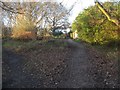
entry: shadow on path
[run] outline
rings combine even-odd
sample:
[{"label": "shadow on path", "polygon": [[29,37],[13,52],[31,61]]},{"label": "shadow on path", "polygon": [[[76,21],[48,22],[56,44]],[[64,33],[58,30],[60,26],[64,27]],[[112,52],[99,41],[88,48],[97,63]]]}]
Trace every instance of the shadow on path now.
[{"label": "shadow on path", "polygon": [[24,73],[24,69],[23,71],[24,65],[24,58],[20,55],[19,55],[14,52],[13,52],[10,50],[3,49],[3,53],[2,56],[3,62],[2,60],[3,66],[2,64],[3,69],[2,69],[4,73],[3,72],[2,82],[3,80],[2,84],[2,88],[25,88],[23,87],[27,88],[34,87],[34,85],[39,85],[37,84],[39,83],[35,84],[39,80],[40,84],[41,82],[42,81],[36,78],[32,79],[34,78],[29,74]]}]

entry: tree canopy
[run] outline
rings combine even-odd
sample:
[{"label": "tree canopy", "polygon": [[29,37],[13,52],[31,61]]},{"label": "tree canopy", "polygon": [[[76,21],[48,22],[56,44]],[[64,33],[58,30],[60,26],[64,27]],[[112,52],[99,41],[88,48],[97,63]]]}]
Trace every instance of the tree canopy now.
[{"label": "tree canopy", "polygon": [[[62,5],[62,1],[61,3],[57,2],[26,2],[4,2],[0,1],[0,8],[2,8],[2,20],[3,24],[6,24],[6,27],[11,27],[14,34],[17,34],[14,36],[18,36],[18,33],[20,36],[20,31],[30,31],[32,30],[30,29],[36,30],[42,33],[43,31],[51,33],[53,31],[57,29],[64,28],[70,27],[69,26],[68,17],[70,14],[71,8],[69,9]],[[73,7],[72,5],[71,7]],[[29,28],[30,30],[28,30]],[[18,19],[19,18],[21,19]]]},{"label": "tree canopy", "polygon": [[[76,18],[72,24],[72,31],[77,30],[78,32],[79,39],[81,39],[87,42],[92,43],[97,43],[102,44],[115,40],[120,40],[119,36],[118,36],[120,33],[119,34],[119,30],[118,26],[117,26],[113,23],[109,21],[105,15],[99,10],[97,6],[90,6],[90,7],[86,9],[81,13],[79,13],[79,14]],[[112,18],[116,18],[118,21],[120,18],[120,2],[107,2],[103,3],[103,5],[108,12],[111,16]]]}]

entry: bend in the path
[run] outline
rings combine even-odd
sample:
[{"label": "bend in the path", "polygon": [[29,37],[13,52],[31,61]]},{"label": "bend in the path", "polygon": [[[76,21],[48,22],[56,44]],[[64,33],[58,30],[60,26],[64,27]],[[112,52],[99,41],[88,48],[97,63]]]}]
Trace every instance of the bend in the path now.
[{"label": "bend in the path", "polygon": [[72,57],[71,55],[71,60],[69,60],[68,67],[66,71],[67,71],[69,75],[66,76],[68,76],[65,81],[61,82],[62,83],[61,87],[68,88],[87,88],[94,87],[94,81],[93,81],[91,76],[89,74],[89,69],[91,66],[89,65],[91,65],[88,59],[88,54],[87,56],[86,50],[84,44],[75,42],[73,40],[69,39],[68,42],[70,45],[74,47]]}]

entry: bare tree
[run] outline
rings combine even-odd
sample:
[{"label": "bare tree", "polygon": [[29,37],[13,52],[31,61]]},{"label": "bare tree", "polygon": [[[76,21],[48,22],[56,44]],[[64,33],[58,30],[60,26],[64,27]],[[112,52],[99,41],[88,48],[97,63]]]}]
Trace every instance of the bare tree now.
[{"label": "bare tree", "polygon": [[29,21],[34,23],[35,27],[36,28],[40,30],[40,28],[44,28],[48,30],[48,31],[52,31],[59,28],[63,29],[64,27],[64,29],[68,27],[69,27],[70,24],[69,23],[68,18],[70,14],[70,13],[75,5],[76,3],[76,2],[72,5],[70,9],[66,9],[62,4],[64,0],[63,1],[59,3],[57,2],[4,2],[0,1],[0,7],[2,8],[5,15],[4,15],[4,19],[9,18],[8,21],[10,25],[11,23],[11,28],[15,23],[16,25],[16,19],[18,16],[18,14],[23,15],[29,18],[28,22]]}]

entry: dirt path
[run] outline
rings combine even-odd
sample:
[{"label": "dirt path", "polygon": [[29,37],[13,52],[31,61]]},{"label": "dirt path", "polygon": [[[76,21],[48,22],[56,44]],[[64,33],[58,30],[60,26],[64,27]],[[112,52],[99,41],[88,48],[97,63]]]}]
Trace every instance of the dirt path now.
[{"label": "dirt path", "polygon": [[79,43],[72,41],[74,40],[69,39],[68,41],[69,45],[73,47],[74,48],[73,53],[71,59],[72,60],[69,60],[68,68],[67,68],[66,72],[69,72],[65,74],[69,74],[65,80],[66,81],[61,82],[61,83],[60,87],[67,88],[87,88],[94,87],[94,82],[92,78],[93,77],[89,75],[89,69],[91,66],[91,65],[88,59],[88,54],[87,56],[86,50],[84,44],[81,43],[80,45]]},{"label": "dirt path", "polygon": [[[62,41],[59,47],[58,45],[52,47],[44,48],[45,46],[42,47],[43,49],[41,50],[41,45],[39,48],[37,44],[37,49],[33,48],[31,51],[23,52],[20,55],[13,50],[13,51],[8,49],[10,48],[4,49],[3,47],[2,56],[2,70],[3,74],[2,79],[2,87],[5,88],[58,88],[94,88],[96,87],[101,88],[108,87],[106,88],[113,87],[118,87],[117,82],[118,77],[117,73],[117,69],[113,67],[115,64],[111,62],[108,60],[95,50],[90,47],[87,47],[87,45],[81,42],[79,43],[75,42],[71,39],[67,39]],[[66,44],[64,42],[68,42],[67,46],[64,46]],[[60,42],[60,39],[56,41]],[[112,68],[114,69],[112,71],[111,67]],[[61,47],[60,47],[62,44],[63,46]]]},{"label": "dirt path", "polygon": [[[64,62],[68,65],[67,66],[64,71],[61,75],[62,78],[60,82],[55,86],[53,85],[54,87],[65,88],[90,88],[94,87],[95,83],[92,78],[93,78],[89,73],[89,68],[91,68],[91,62],[90,64],[89,59],[87,54],[87,50],[84,44],[83,43],[79,43],[72,41],[74,40],[68,39],[64,41],[67,42],[68,42],[68,47],[72,50],[71,52],[71,56],[69,56],[69,59]],[[44,88],[43,82],[44,84],[44,79],[40,78],[40,75],[39,77],[29,73],[25,73],[23,69],[24,67],[24,63],[25,63],[23,58],[21,57],[23,56],[18,55],[15,53],[8,50],[7,52],[4,48],[3,51],[3,70],[5,73],[4,72],[3,83],[3,88],[11,87],[18,88],[24,88],[32,87],[30,88],[36,87],[40,88],[40,87]],[[30,64],[32,68],[35,66],[31,64]],[[33,63],[36,61],[34,59],[34,62],[30,62]],[[31,72],[32,74],[32,71],[28,71]]]}]

